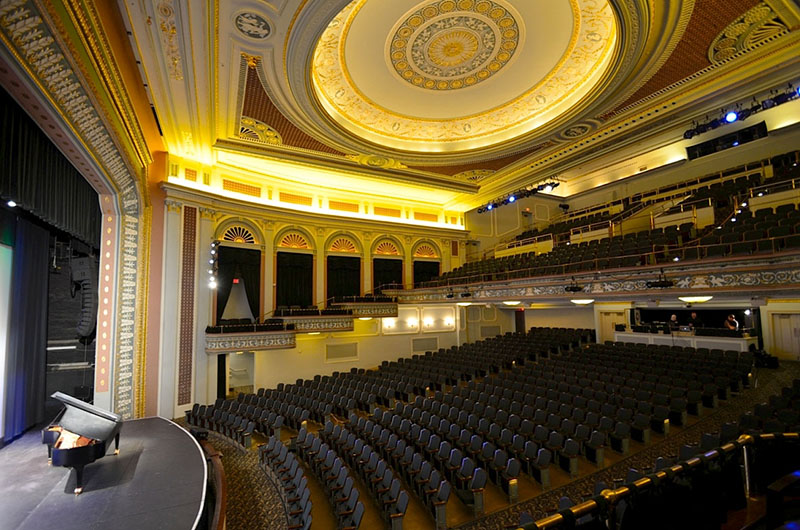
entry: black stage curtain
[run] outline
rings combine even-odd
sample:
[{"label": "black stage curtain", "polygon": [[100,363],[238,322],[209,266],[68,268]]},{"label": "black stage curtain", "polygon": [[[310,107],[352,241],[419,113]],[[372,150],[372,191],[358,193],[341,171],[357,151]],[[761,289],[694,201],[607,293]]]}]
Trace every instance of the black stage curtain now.
[{"label": "black stage curtain", "polygon": [[16,201],[21,207],[53,226],[62,230],[98,249],[101,232],[101,219],[98,196],[96,192],[50,140],[17,104],[9,94],[0,88],[0,196]]},{"label": "black stage curtain", "polygon": [[277,252],[276,285],[276,307],[305,306],[313,305],[313,255],[301,253]]},{"label": "black stage curtain", "polygon": [[403,261],[399,259],[373,258],[373,292],[376,294],[380,292],[380,287],[390,284],[403,284]]},{"label": "black stage curtain", "polygon": [[233,279],[238,274],[243,280],[250,309],[255,319],[260,319],[260,287],[261,254],[260,250],[254,250],[223,246],[219,246],[217,264],[217,322],[221,319],[231,291]]},{"label": "black stage curtain", "polygon": [[11,296],[7,358],[4,435],[6,443],[21,435],[27,429],[44,420],[47,333],[49,232],[23,219],[17,219],[13,262],[12,283],[14,287]]},{"label": "black stage curtain", "polygon": [[413,266],[413,280],[415,285],[424,282],[429,281],[439,275],[440,265],[438,262],[424,261],[414,261]]},{"label": "black stage curtain", "polygon": [[327,261],[327,300],[335,297],[354,296],[359,296],[361,293],[361,257],[328,256]]}]

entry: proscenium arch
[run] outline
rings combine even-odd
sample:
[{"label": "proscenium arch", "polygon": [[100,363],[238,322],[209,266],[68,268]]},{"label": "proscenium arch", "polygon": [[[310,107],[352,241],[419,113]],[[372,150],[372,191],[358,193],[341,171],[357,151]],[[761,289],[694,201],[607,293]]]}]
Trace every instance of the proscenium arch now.
[{"label": "proscenium arch", "polygon": [[255,222],[249,219],[237,216],[227,217],[220,221],[215,229],[214,236],[215,240],[221,241],[226,231],[232,227],[238,225],[244,226],[246,228],[254,235],[255,239],[254,245],[263,246],[265,241],[264,235]]}]

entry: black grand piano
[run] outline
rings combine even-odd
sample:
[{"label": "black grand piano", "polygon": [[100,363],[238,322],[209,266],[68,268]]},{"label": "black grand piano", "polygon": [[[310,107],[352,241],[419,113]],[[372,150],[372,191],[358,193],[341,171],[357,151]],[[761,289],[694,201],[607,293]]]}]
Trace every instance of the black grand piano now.
[{"label": "black grand piano", "polygon": [[115,454],[119,454],[119,438],[122,421],[122,417],[60,392],[56,392],[50,396],[64,403],[65,407],[47,428],[42,431],[42,442],[48,446],[48,455],[51,465],[75,468],[77,481],[74,493],[79,495],[83,488],[83,469],[86,465],[104,457],[113,437],[115,444]]}]

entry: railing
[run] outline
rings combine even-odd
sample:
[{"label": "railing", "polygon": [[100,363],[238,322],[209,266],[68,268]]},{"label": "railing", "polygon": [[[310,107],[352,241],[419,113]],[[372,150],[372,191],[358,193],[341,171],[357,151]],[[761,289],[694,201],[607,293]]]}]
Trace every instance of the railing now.
[{"label": "railing", "polygon": [[548,241],[553,239],[553,233],[547,233],[541,235],[519,240],[511,240],[507,242],[497,244],[492,250],[495,252],[528,245]]},{"label": "railing", "polygon": [[212,470],[212,483],[214,490],[214,505],[212,517],[208,525],[209,530],[224,530],[226,526],[227,491],[226,478],[223,465],[221,459],[221,454],[209,442],[203,441],[201,443],[206,455],[206,459]]},{"label": "railing", "polygon": [[[725,259],[737,256],[743,258],[751,254],[739,254],[707,257],[707,249],[724,245],[729,246],[738,243],[751,243],[755,249],[760,247],[759,243],[770,241],[771,251],[761,250],[758,255],[768,255],[776,253],[782,249],[780,242],[789,236],[778,237],[728,243],[699,244],[699,240],[682,245],[662,245],[654,246],[652,251],[645,253],[635,253],[593,258],[588,260],[576,261],[560,264],[543,264],[532,267],[504,271],[488,272],[418,283],[415,288],[444,287],[538,277],[559,276],[599,270],[610,270],[632,268],[640,269],[643,265],[641,261],[645,261],[644,266],[662,267],[681,266],[676,263]],[[629,266],[600,264],[613,260],[623,261],[626,259],[641,258],[639,263]],[[543,269],[551,272],[542,273]]]},{"label": "railing", "polygon": [[775,193],[792,190],[800,188],[800,178],[794,178],[790,179],[783,179],[775,182],[752,188],[749,191],[750,198],[759,197],[772,193]]},{"label": "railing", "polygon": [[576,519],[587,516],[597,516],[608,522],[608,528],[612,530],[616,528],[616,508],[621,501],[632,498],[657,486],[665,480],[670,480],[674,477],[680,476],[709,463],[718,461],[741,449],[743,454],[744,466],[744,483],[746,495],[751,492],[751,477],[749,449],[758,442],[768,442],[782,440],[796,442],[800,441],[800,433],[786,433],[784,434],[769,434],[743,435],[734,441],[663,470],[659,471],[616,489],[608,489],[591,499],[534,522],[522,526],[519,530],[546,530],[574,528]]}]

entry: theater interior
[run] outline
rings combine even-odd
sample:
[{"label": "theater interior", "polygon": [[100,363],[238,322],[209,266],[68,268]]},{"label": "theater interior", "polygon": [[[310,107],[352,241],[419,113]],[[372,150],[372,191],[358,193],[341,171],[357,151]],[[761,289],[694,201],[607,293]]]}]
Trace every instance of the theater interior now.
[{"label": "theater interior", "polygon": [[322,529],[790,529],[800,524],[800,5],[789,0],[1,0],[0,5],[0,472],[0,512],[9,528],[73,528]]}]

